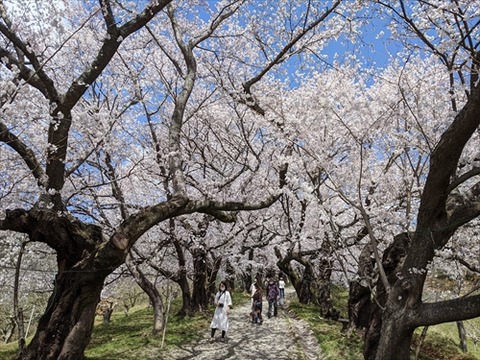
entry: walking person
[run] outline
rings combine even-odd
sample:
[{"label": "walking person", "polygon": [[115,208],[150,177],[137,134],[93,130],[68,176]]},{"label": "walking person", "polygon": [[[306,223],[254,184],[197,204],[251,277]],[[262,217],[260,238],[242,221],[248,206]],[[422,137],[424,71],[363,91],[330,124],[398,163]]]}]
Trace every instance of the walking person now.
[{"label": "walking person", "polygon": [[278,285],[274,280],[273,278],[270,278],[268,284],[266,288],[266,294],[268,302],[268,319],[272,316],[277,316],[278,309],[277,305],[277,301],[279,296],[279,290]]},{"label": "walking person", "polygon": [[254,283],[254,292],[252,295],[252,323],[255,323],[260,325],[263,323],[262,312],[262,303],[263,291],[258,282]]},{"label": "walking person", "polygon": [[280,276],[278,284],[279,290],[279,303],[282,307],[284,305],[285,293],[285,282],[282,276]]},{"label": "walking person", "polygon": [[216,330],[220,328],[221,334],[221,338],[224,342],[226,334],[228,330],[229,322],[229,313],[232,306],[232,301],[230,292],[227,290],[227,286],[225,280],[219,283],[219,288],[214,300],[215,310],[213,318],[210,326],[211,330],[211,338],[213,339],[215,335]]}]

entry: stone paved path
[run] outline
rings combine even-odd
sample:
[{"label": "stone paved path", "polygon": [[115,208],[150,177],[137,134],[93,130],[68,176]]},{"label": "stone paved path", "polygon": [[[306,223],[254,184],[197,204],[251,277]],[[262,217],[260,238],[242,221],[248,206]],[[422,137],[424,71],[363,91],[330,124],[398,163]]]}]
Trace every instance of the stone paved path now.
[{"label": "stone paved path", "polygon": [[[205,336],[197,342],[183,345],[166,353],[162,353],[162,359],[167,360],[249,360],[324,360],[318,343],[306,323],[300,320],[292,318],[285,309],[279,308],[278,317],[269,319],[266,315],[268,305],[264,299],[263,309],[264,319],[263,325],[250,324],[250,304],[234,307],[231,312],[229,329],[226,342],[220,341],[218,331],[214,340],[210,339],[210,330],[205,328]],[[287,297],[292,295],[292,289],[287,288]]]}]

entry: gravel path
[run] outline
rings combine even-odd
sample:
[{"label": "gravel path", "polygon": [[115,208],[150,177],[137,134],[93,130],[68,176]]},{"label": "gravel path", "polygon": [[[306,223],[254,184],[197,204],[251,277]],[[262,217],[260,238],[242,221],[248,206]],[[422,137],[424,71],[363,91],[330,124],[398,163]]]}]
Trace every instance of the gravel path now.
[{"label": "gravel path", "polygon": [[[219,339],[220,335],[218,330],[214,341],[210,337],[210,329],[205,329],[205,336],[196,343],[185,344],[166,353],[162,353],[162,360],[186,360],[190,359],[201,360],[248,360],[252,359],[275,360],[320,360],[324,359],[318,343],[305,322],[291,317],[286,309],[279,308],[278,316],[268,319],[266,315],[268,307],[268,303],[264,300],[263,308],[264,320],[263,325],[250,324],[250,303],[238,307],[234,305],[230,315],[229,331],[225,343]],[[287,287],[286,292],[287,298],[293,296],[293,289]]]}]

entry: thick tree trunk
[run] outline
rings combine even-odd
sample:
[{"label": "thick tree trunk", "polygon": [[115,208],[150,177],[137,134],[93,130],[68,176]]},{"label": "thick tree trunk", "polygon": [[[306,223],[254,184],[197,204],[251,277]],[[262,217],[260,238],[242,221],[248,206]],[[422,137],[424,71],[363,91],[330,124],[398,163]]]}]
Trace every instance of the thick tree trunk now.
[{"label": "thick tree trunk", "polygon": [[340,313],[333,305],[331,297],[331,282],[332,264],[330,260],[325,259],[321,261],[319,268],[319,272],[320,274],[316,281],[317,289],[317,301],[320,308],[320,315],[327,319],[338,320],[340,316]]},{"label": "thick tree trunk", "polygon": [[182,317],[190,315],[192,313],[191,294],[190,289],[186,275],[185,273],[183,276],[179,277],[176,281],[179,286],[181,291],[182,301],[182,306],[180,310],[178,311],[177,315]]},{"label": "thick tree trunk", "polygon": [[178,266],[180,270],[175,275],[170,273],[163,274],[167,277],[178,284],[180,288],[182,299],[182,307],[177,313],[178,316],[183,317],[192,314],[191,293],[187,275],[187,268],[184,248],[180,241],[175,235],[175,221],[172,217],[169,221],[171,233],[172,243],[174,246],[178,259]]},{"label": "thick tree trunk", "polygon": [[252,266],[250,262],[253,261],[254,254],[254,250],[255,249],[252,248],[248,249],[248,257],[249,263],[244,273],[241,274],[241,278],[243,286],[243,290],[248,292],[250,289],[253,281],[252,280]]},{"label": "thick tree trunk", "polygon": [[[35,209],[27,213],[22,210],[16,210],[9,213],[8,219],[13,230],[19,229],[29,234],[30,240],[46,243],[56,250],[58,271],[55,279],[54,288],[44,313],[39,322],[35,336],[27,347],[25,353],[18,356],[19,359],[37,360],[81,360],[85,349],[90,339],[97,306],[103,286],[104,279],[125,259],[121,250],[113,244],[100,248],[102,243],[102,233],[98,227],[80,222],[66,216],[57,217],[55,212]],[[121,241],[116,236],[115,241]]]},{"label": "thick tree trunk", "polygon": [[226,279],[229,289],[230,293],[234,292],[236,286],[235,281],[236,276],[235,275],[235,269],[233,265],[231,263],[227,257],[225,268],[226,276],[225,281]]},{"label": "thick tree trunk", "polygon": [[[395,324],[395,316],[401,319],[402,312],[406,309],[397,309],[401,312],[393,312],[390,316],[381,309],[388,302],[387,294],[382,282],[378,281],[376,288],[376,296],[370,316],[368,328],[365,334],[364,355],[365,359],[369,360],[378,359],[385,359],[383,358],[378,358],[377,351],[379,344],[381,334],[384,335],[383,331],[390,331],[393,333],[388,336],[392,336],[391,341],[399,347],[395,338],[402,331],[406,334],[409,332],[405,330],[400,330],[395,334],[395,325],[388,322],[393,321]],[[397,274],[402,265],[410,243],[410,239],[408,233],[403,233],[395,236],[393,243],[384,251],[382,262],[388,280],[390,284],[394,284],[397,279]],[[407,348],[409,353],[411,335],[410,335]],[[403,353],[405,349],[397,351]],[[408,356],[402,359],[409,359]],[[399,301],[405,300],[401,298]]]},{"label": "thick tree trunk", "polygon": [[374,275],[374,261],[371,256],[372,253],[370,243],[363,248],[359,258],[359,265],[357,273],[359,279],[350,282],[349,287],[348,312],[349,320],[349,328],[354,329],[363,329],[368,327],[373,305],[371,299]]},{"label": "thick tree trunk", "polygon": [[[277,263],[279,270],[288,276],[295,290],[300,303],[304,304],[308,304],[314,299],[314,295],[312,289],[315,279],[313,268],[310,262],[303,259],[301,255],[294,253],[289,253],[283,256],[279,248],[275,246],[274,251],[278,260]],[[303,265],[304,269],[302,273],[293,268],[291,261],[295,261]]]},{"label": "thick tree trunk", "polygon": [[480,125],[480,87],[478,87],[478,70],[480,66],[480,59],[477,52],[472,59],[472,73],[470,95],[467,102],[444,133],[431,154],[429,171],[422,194],[416,223],[417,227],[402,266],[393,274],[397,280],[389,279],[392,285],[382,320],[382,328],[377,350],[376,360],[400,360],[409,359],[409,351],[411,336],[416,326],[423,326],[468,319],[480,316],[480,296],[475,295],[429,304],[422,302],[422,296],[428,265],[435,258],[435,251],[445,246],[457,229],[480,215],[478,196],[480,188],[477,184],[464,193],[459,203],[448,197],[455,188],[461,185],[463,181],[455,182],[460,159],[465,146]]},{"label": "thick tree trunk", "polygon": [[208,301],[209,299],[207,291],[207,254],[204,246],[197,246],[192,252],[193,258],[194,274],[191,309],[194,311],[200,311],[204,310],[208,308]]},{"label": "thick tree trunk", "polygon": [[241,274],[241,280],[240,280],[242,288],[242,291],[247,292],[248,292],[253,283],[251,275],[251,271],[247,270],[247,271]]},{"label": "thick tree trunk", "polygon": [[371,299],[371,289],[367,286],[363,286],[361,281],[351,281],[349,285],[348,313],[349,319],[349,329],[364,329],[368,327],[373,305]]},{"label": "thick tree trunk", "polygon": [[325,318],[329,319],[338,320],[340,316],[340,312],[334,308],[331,297],[331,278],[333,266],[333,261],[331,260],[332,250],[331,244],[328,239],[328,235],[327,233],[324,241],[323,241],[321,249],[321,255],[322,257],[318,269],[318,278],[316,279],[317,289],[317,300],[320,307],[320,315]]},{"label": "thick tree trunk", "polygon": [[153,326],[152,335],[155,336],[160,335],[163,331],[165,324],[165,316],[164,303],[159,293],[158,296],[151,298],[152,305],[154,313]]},{"label": "thick tree trunk", "polygon": [[54,291],[49,300],[46,311],[41,318],[35,335],[28,347],[25,355],[21,360],[82,360],[84,356],[84,351],[89,342],[91,336],[97,303],[99,301],[105,275],[95,274],[84,272],[77,272],[71,269],[57,274]]},{"label": "thick tree trunk", "polygon": [[314,282],[314,275],[313,270],[311,265],[307,264],[304,269],[300,283],[300,291],[301,292],[297,293],[300,304],[308,304],[312,302],[313,298],[312,286]]},{"label": "thick tree trunk", "polygon": [[279,260],[277,261],[277,265],[281,272],[286,274],[295,290],[296,294],[300,294],[302,286],[302,282],[300,277],[297,271],[292,267],[290,263],[289,258],[284,258],[281,253],[279,248],[275,246],[274,250],[276,255]]},{"label": "thick tree trunk", "polygon": [[330,279],[326,280],[327,279],[323,279],[319,281],[319,282],[317,299],[320,307],[320,315],[327,319],[338,320],[340,316],[340,312],[334,307],[332,302],[330,289],[331,283]]},{"label": "thick tree trunk", "polygon": [[365,359],[377,359],[400,360],[410,360],[410,346],[413,334],[415,329],[402,324],[401,318],[406,315],[404,314],[396,312],[391,313],[384,313],[381,330],[382,338],[389,338],[388,346],[378,346],[376,353],[376,357],[365,357]]}]

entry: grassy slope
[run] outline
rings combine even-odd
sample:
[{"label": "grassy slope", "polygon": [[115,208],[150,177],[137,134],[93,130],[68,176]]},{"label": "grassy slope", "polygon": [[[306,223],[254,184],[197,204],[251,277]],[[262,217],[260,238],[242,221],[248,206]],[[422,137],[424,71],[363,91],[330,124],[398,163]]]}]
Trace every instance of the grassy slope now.
[{"label": "grassy slope", "polygon": [[[132,312],[128,317],[121,313],[114,314],[111,323],[108,325],[99,324],[95,326],[93,336],[85,354],[87,360],[117,360],[119,359],[138,360],[150,359],[152,355],[161,353],[162,347],[162,337],[155,337],[151,336],[153,313],[151,308],[144,308]],[[177,346],[183,343],[192,341],[198,338],[200,332],[206,330],[210,318],[210,314],[181,319],[171,316],[167,325],[167,329],[165,343],[169,346]]]},{"label": "grassy slope", "polygon": [[[122,312],[113,312],[110,325],[103,325],[101,317],[97,317],[91,341],[85,353],[86,360],[143,360],[157,358],[162,350],[162,338],[151,336],[153,316],[152,308],[145,305],[132,309],[128,317]],[[168,322],[164,347],[175,346],[189,342],[199,337],[200,332],[208,328],[211,318],[211,313],[181,319],[171,315]],[[17,346],[16,342],[5,345],[0,345],[0,360],[13,360],[16,354]],[[173,305],[171,314],[178,309]]]},{"label": "grassy slope", "polygon": [[[318,309],[312,305],[306,306],[293,302],[290,307],[299,317],[307,321],[311,326],[321,346],[329,360],[339,359],[346,360],[363,360],[362,349],[363,343],[360,336],[354,334],[349,336],[341,333],[341,326],[339,323],[325,320],[318,315]],[[450,323],[429,327],[426,339],[422,346],[418,360],[475,360],[480,359],[480,346],[476,350],[472,341],[468,341],[468,354],[463,354],[460,352],[457,328],[455,323]],[[337,308],[341,309],[342,314],[346,314],[347,303],[348,299],[348,292],[338,288],[332,290],[332,297]],[[476,327],[480,327],[480,317],[474,320]],[[418,329],[417,333],[420,334],[422,329]]]}]

